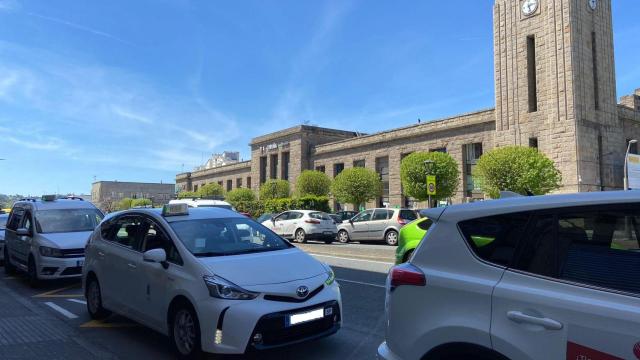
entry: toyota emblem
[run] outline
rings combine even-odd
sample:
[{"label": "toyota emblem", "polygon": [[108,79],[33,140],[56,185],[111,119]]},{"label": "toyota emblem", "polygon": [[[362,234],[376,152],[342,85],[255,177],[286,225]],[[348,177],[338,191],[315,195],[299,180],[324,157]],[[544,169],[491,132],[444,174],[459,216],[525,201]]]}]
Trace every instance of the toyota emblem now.
[{"label": "toyota emblem", "polygon": [[306,286],[301,286],[297,288],[296,293],[298,297],[303,298],[307,296],[309,292],[309,288]]}]

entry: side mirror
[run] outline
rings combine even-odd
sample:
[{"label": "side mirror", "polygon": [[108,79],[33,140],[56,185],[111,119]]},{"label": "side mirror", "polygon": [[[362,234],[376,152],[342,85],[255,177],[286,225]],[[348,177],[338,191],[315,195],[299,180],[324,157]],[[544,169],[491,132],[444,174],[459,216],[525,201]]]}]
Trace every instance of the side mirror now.
[{"label": "side mirror", "polygon": [[152,249],[147,251],[143,253],[143,261],[147,262],[156,263],[160,263],[166,268],[165,263],[166,265],[166,253],[164,249],[160,248],[156,249]]},{"label": "side mirror", "polygon": [[19,236],[30,236],[32,235],[29,229],[25,228],[18,228],[16,231],[16,235]]},{"label": "side mirror", "polygon": [[348,222],[351,224],[353,224],[353,219],[351,218],[347,220],[349,221]]},{"label": "side mirror", "polygon": [[275,217],[271,217],[271,222],[274,223],[275,223]]}]

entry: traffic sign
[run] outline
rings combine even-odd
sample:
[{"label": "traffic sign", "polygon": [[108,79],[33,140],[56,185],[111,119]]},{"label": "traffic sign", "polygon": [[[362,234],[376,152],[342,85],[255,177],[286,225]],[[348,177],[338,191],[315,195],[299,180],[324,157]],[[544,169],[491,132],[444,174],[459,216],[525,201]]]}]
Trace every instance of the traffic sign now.
[{"label": "traffic sign", "polygon": [[436,189],[437,191],[436,184],[436,176],[432,175],[428,175],[427,178],[427,194],[430,195],[436,195]]}]

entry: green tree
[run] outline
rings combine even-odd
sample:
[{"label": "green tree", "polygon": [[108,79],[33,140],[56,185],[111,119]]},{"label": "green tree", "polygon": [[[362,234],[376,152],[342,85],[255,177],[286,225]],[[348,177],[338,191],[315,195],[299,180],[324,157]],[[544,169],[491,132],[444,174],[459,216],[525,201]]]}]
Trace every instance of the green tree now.
[{"label": "green tree", "polygon": [[300,197],[309,195],[320,196],[326,196],[329,194],[331,187],[331,180],[325,173],[318,171],[310,170],[306,170],[301,173],[296,182],[296,191]]},{"label": "green tree", "polygon": [[118,210],[126,210],[131,208],[133,199],[129,198],[123,198],[118,202],[117,207]]},{"label": "green tree", "polygon": [[257,198],[254,193],[251,189],[245,188],[239,188],[232,190],[227,193],[225,198],[228,202],[232,204],[249,201],[253,201]]},{"label": "green tree", "polygon": [[201,197],[222,196],[224,194],[224,190],[220,184],[216,183],[211,183],[204,185],[198,190],[197,194],[200,198]]},{"label": "green tree", "polygon": [[290,193],[290,186],[288,181],[284,180],[271,179],[266,181],[265,183],[260,186],[260,200],[267,200],[274,199],[285,198],[289,197]]},{"label": "green tree", "polygon": [[152,205],[152,201],[149,199],[143,198],[139,198],[141,199],[133,199],[131,202],[131,207],[138,207]]},{"label": "green tree", "polygon": [[474,171],[474,180],[479,184],[483,191],[493,198],[498,198],[501,191],[512,191],[524,195],[530,192],[535,195],[543,195],[559,188],[561,184],[562,178],[560,171],[556,168],[552,160],[534,148],[518,146],[507,146],[492,150],[482,155],[479,160]]},{"label": "green tree", "polygon": [[355,209],[361,204],[363,204],[370,200],[374,199],[380,195],[382,191],[382,184],[379,176],[376,172],[366,168],[357,167],[346,169],[339,174],[334,180],[332,184],[331,190],[337,201],[344,203],[353,204]]},{"label": "green tree", "polygon": [[177,195],[178,199],[193,198],[194,198],[198,197],[198,193],[191,191],[182,191],[184,192],[179,192]]},{"label": "green tree", "polygon": [[[409,155],[402,160],[400,170],[401,180],[404,194],[420,201],[428,199],[426,179],[427,175],[432,175],[436,176],[436,195],[431,197],[436,200],[441,200],[449,198],[454,195],[459,184],[459,173],[458,165],[451,155],[447,153],[437,152],[417,152]],[[425,161],[431,161],[431,164],[425,164]]]}]

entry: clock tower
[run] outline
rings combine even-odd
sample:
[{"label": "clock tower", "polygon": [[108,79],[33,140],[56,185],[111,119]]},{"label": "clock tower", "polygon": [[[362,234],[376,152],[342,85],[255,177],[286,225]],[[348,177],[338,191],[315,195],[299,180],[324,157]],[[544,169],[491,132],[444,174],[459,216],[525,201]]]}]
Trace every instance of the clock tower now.
[{"label": "clock tower", "polygon": [[617,112],[613,43],[611,0],[496,0],[494,7],[494,34],[496,117],[496,146],[516,145],[537,147],[555,162],[563,177],[563,192],[596,191],[622,187],[622,167],[625,139]]}]

